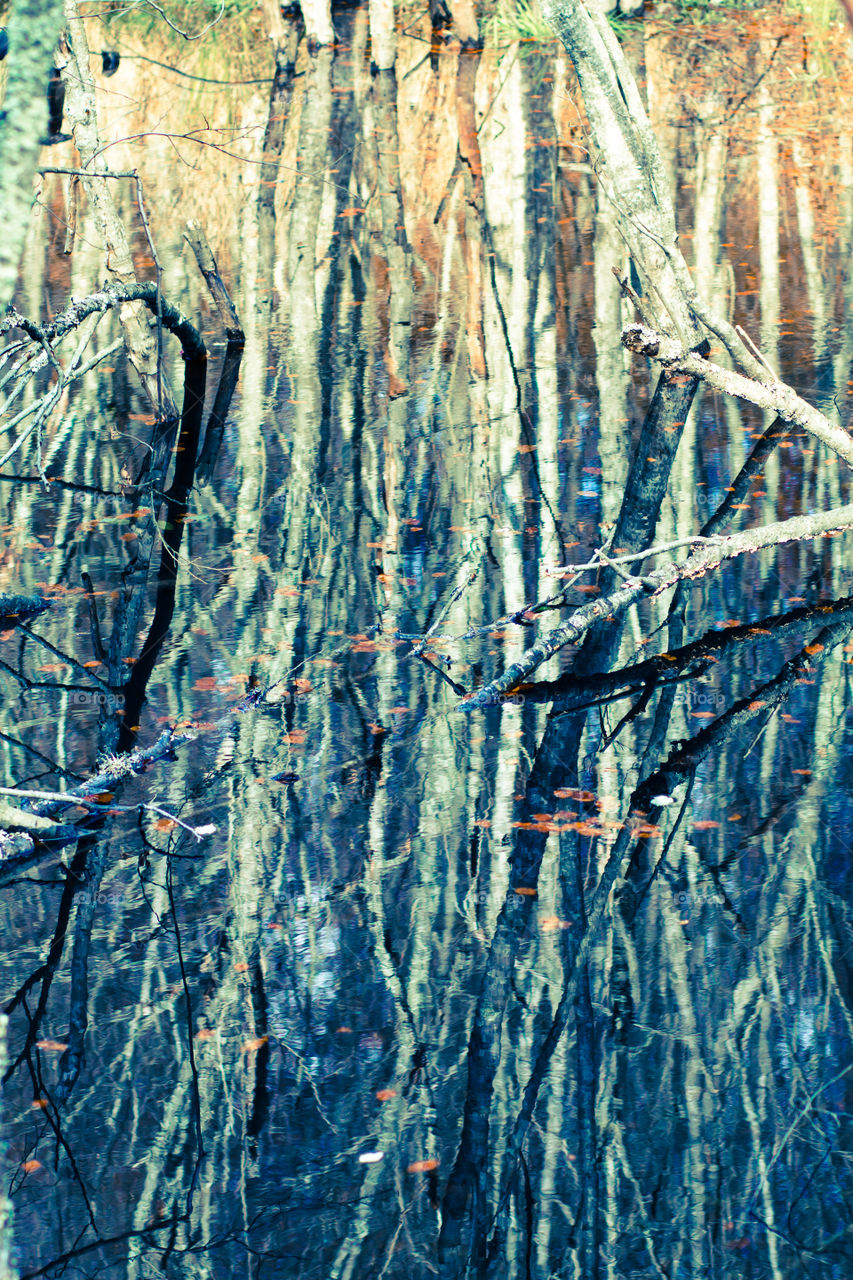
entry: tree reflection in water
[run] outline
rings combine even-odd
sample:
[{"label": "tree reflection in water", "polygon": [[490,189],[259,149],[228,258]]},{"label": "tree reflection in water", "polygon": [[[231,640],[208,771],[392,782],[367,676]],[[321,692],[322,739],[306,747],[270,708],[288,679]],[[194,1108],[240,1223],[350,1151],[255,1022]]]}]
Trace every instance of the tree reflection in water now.
[{"label": "tree reflection in water", "polygon": [[[240,6],[193,46],[130,17],[88,43],[122,48],[116,74],[96,79],[99,125],[111,169],[141,174],[111,187],[140,279],[151,279],[203,336],[210,367],[206,410],[200,349],[160,328],[164,384],[186,387],[180,415],[160,424],[119,348],[68,385],[76,337],[46,355],[57,317],[104,282],[100,224],[68,174],[45,172],[14,305],[41,333],[7,332],[5,397],[31,372],[3,423],[31,404],[44,420],[1,467],[6,596],[52,606],[1,611],[4,783],[15,790],[86,794],[86,805],[7,795],[3,883],[7,1170],[19,1273],[130,1276],[844,1276],[850,1273],[850,876],[846,721],[853,604],[844,564],[849,534],[767,545],[664,592],[655,568],[722,545],[683,546],[845,507],[845,462],[798,427],[676,375],[655,394],[656,370],[619,341],[638,285],[584,125],[582,100],[562,45],[482,21],[460,6],[397,18],[383,5],[335,11],[336,45],[323,45],[324,6],[297,13],[268,4],[248,18]],[[770,365],[835,426],[847,424],[853,197],[841,38],[786,10],[698,16],[695,6],[652,13],[621,31],[627,61],[639,70],[698,291],[759,344]],[[240,320],[218,312],[181,239],[187,215],[204,228]],[[531,647],[599,599],[620,601],[530,672]],[[121,339],[113,308],[99,323],[84,362]],[[618,549],[673,546],[662,558],[619,564]],[[803,38],[833,76],[803,76]],[[77,168],[70,144],[49,154],[55,168]]]}]

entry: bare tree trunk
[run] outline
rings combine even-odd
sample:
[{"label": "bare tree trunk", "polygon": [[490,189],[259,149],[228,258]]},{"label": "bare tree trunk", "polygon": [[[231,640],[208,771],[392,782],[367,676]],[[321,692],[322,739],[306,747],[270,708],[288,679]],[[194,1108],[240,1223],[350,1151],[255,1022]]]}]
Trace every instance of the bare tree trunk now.
[{"label": "bare tree trunk", "polygon": [[37,170],[42,135],[45,131],[47,116],[45,90],[62,24],[62,0],[14,0],[9,17],[9,67],[3,117],[0,123],[0,210],[4,231],[0,239],[0,311],[12,301],[33,202],[32,183]]},{"label": "bare tree trunk", "polygon": [[302,11],[309,47],[313,48],[320,46],[333,45],[335,40],[335,32],[332,22],[330,0],[299,0]]},{"label": "bare tree trunk", "polygon": [[394,0],[369,0],[369,15],[371,46],[371,62],[379,70],[389,70],[393,68],[396,56],[396,40],[394,6]]},{"label": "bare tree trunk", "polygon": [[[77,0],[64,0],[70,39],[69,61],[63,73],[67,86],[66,111],[80,156],[82,168],[90,172],[82,181],[107,251],[107,265],[116,279],[126,284],[136,283],[136,278],[130,247],[124,226],[117,211],[109,181],[102,176],[108,172],[98,131],[94,84],[84,23],[79,12]],[[162,373],[158,379],[158,344],[149,327],[147,310],[141,301],[123,304],[119,315],[130,359],[138,373],[149,399],[162,420],[176,421],[178,412]]]},{"label": "bare tree trunk", "polygon": [[685,288],[688,270],[677,244],[676,225],[668,178],[638,88],[606,19],[600,13],[592,14],[577,0],[546,0],[542,10],[571,56],[580,85],[593,139],[595,171],[607,198],[613,202],[622,235],[648,289],[644,301],[650,312],[660,316],[662,329],[676,332],[687,349],[702,341],[702,331],[690,309]]}]

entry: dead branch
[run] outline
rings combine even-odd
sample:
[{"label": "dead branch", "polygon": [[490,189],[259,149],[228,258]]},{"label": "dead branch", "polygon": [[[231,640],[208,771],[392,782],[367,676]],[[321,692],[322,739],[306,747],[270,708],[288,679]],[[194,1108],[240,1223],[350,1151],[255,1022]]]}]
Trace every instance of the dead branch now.
[{"label": "dead branch", "polygon": [[539,666],[567,645],[573,644],[596,623],[617,615],[646,593],[657,595],[681,582],[700,579],[727,560],[792,541],[808,540],[853,527],[853,504],[848,504],[833,511],[797,517],[723,537],[703,546],[682,562],[669,561],[640,579],[632,579],[609,594],[577,609],[566,622],[546,633],[527,650],[522,659],[510,665],[503,674],[463,701],[458,710],[469,711],[498,703]]},{"label": "dead branch", "polygon": [[[846,431],[830,422],[823,414],[805,401],[787,384],[776,381],[760,381],[723,368],[691,351],[686,351],[678,342],[641,324],[631,324],[623,330],[622,341],[626,348],[656,361],[672,372],[700,378],[715,389],[776,413],[782,420],[802,428],[824,443],[849,464],[853,466],[853,439]],[[756,361],[759,367],[766,375],[766,370]]]}]

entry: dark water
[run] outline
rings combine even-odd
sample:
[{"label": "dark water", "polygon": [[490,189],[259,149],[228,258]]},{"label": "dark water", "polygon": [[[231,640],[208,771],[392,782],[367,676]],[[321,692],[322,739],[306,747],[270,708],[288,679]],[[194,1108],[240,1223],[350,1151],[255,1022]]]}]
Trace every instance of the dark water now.
[{"label": "dark water", "polygon": [[[65,809],[81,838],[0,864],[9,1067],[3,1106],[17,1258],[23,1275],[134,1276],[847,1276],[851,1271],[850,665],[849,537],[834,537],[740,558],[691,586],[680,630],[664,594],[629,609],[607,672],[569,645],[534,678],[575,677],[547,696],[526,690],[469,713],[459,703],[598,591],[589,571],[537,615],[519,615],[561,590],[555,566],[584,563],[614,523],[656,374],[620,346],[622,246],[583,149],[573,85],[555,45],[512,45],[480,56],[403,40],[395,75],[370,72],[365,11],[342,14],[337,53],[305,54],[268,113],[267,87],[184,100],[168,75],[127,57],[102,106],[119,133],[211,126],[223,152],[140,152],[167,297],[203,330],[209,353],[206,424],[226,353],[224,331],[179,232],[185,215],[203,222],[247,337],[219,452],[180,510],[151,488],[133,485],[150,454],[153,415],[121,351],[76,384],[43,429],[41,485],[35,436],[2,466],[3,591],[50,596],[51,609],[0,638],[4,783],[54,793],[112,768],[116,750],[152,748],[168,728],[180,739],[89,809]],[[657,89],[661,144],[676,180],[683,242],[696,244],[696,274],[800,392],[846,426],[851,355],[851,139],[788,137],[785,60],[732,126],[708,128],[676,96],[678,41],[649,54],[649,26],[627,48]],[[765,421],[758,412],[706,392],[688,418],[655,536],[660,543],[694,534],[714,512]],[[48,177],[17,306],[45,321],[101,280],[104,265],[85,209],[71,262],[60,254],[67,196]],[[784,441],[735,518],[735,528],[841,504],[849,489],[841,461],[799,435]],[[186,369],[177,340],[164,333],[165,370],[178,399]],[[123,194],[142,275],[154,274],[131,196]],[[766,177],[776,156],[778,207],[767,212]],[[120,334],[110,317],[93,340],[98,351]]]}]

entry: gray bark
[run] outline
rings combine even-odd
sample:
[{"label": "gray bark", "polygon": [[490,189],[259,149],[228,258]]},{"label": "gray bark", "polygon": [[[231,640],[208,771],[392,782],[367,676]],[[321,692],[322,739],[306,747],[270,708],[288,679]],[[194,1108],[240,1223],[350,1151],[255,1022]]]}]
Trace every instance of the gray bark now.
[{"label": "gray bark", "polygon": [[62,0],[14,0],[8,23],[9,44],[7,89],[3,104],[4,116],[0,124],[0,213],[4,232],[0,240],[0,310],[12,301],[33,202],[33,180],[37,171],[42,136],[46,130],[47,112],[45,90],[62,24]]},{"label": "gray bark", "polygon": [[645,305],[667,333],[677,333],[687,348],[698,345],[703,335],[689,305],[687,285],[690,277],[678,246],[675,218],[668,178],[635,81],[612,30],[601,12],[590,13],[578,0],[544,0],[543,13],[567,49],[574,65],[590,125],[595,172],[607,198],[613,203],[621,233],[646,285]]}]

